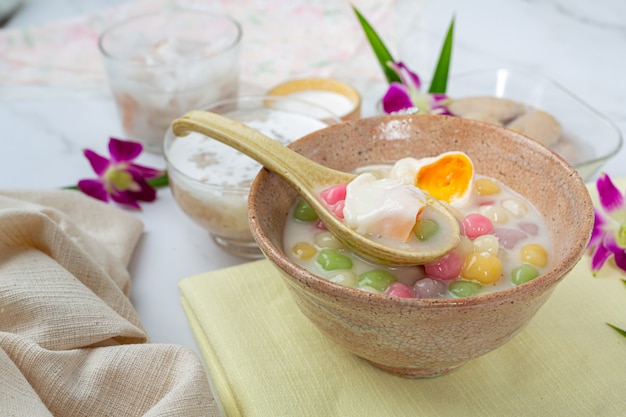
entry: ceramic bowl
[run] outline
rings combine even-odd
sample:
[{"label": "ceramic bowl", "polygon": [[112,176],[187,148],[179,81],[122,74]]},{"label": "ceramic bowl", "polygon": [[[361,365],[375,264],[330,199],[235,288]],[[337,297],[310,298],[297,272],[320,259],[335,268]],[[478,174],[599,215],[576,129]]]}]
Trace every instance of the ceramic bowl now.
[{"label": "ceramic bowl", "polygon": [[287,215],[298,194],[277,176],[264,169],[260,172],[251,186],[249,201],[250,228],[260,248],[281,274],[299,308],[321,332],[352,353],[390,373],[408,377],[429,377],[447,373],[473,358],[491,351],[510,340],[526,325],[584,253],[593,226],[593,206],[583,181],[574,168],[551,150],[513,131],[479,122],[446,116],[410,116],[379,116],[341,123],[313,133],[291,144],[291,148],[317,162],[339,170],[351,171],[360,166],[393,162],[403,157],[425,157],[456,150],[466,152],[473,160],[477,172],[497,179],[528,199],[543,216],[554,241],[551,269],[533,280],[513,288],[468,298],[407,299],[374,294],[336,284],[313,274],[293,263],[285,253],[283,233]]}]

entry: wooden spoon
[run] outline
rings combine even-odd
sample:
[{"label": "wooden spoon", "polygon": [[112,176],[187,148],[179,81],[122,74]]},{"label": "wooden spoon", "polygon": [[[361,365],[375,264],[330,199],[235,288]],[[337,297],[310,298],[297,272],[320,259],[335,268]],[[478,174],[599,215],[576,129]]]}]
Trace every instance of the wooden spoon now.
[{"label": "wooden spoon", "polygon": [[432,197],[427,203],[442,214],[447,224],[443,227],[451,232],[446,239],[441,239],[440,246],[418,251],[401,249],[383,244],[353,230],[331,213],[326,205],[317,195],[319,191],[334,185],[349,183],[356,175],[335,170],[316,163],[284,146],[278,142],[247,126],[229,118],[206,111],[193,110],[172,122],[172,130],[175,136],[185,136],[192,132],[200,133],[238,150],[260,163],[266,168],[278,175],[295,189],[311,205],[327,228],[345,245],[361,255],[377,262],[392,265],[413,265],[429,263],[443,256],[452,250],[459,242],[459,228],[457,220],[442,203]]}]

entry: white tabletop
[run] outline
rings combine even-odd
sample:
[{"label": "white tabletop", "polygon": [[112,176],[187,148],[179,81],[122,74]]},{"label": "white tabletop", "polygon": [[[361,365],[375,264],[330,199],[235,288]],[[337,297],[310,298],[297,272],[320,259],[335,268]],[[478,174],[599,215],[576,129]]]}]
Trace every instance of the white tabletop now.
[{"label": "white tabletop", "polygon": [[[525,68],[554,79],[612,120],[622,131],[626,133],[626,84],[623,80],[623,72],[626,67],[626,22],[626,2],[611,0],[582,1],[558,0],[531,2],[519,0],[476,0],[471,2],[459,0],[396,0],[395,12],[412,30],[398,42],[400,57],[424,71],[431,71],[450,18],[456,16],[455,40],[452,65],[452,72],[501,67]],[[8,93],[0,71],[0,125],[2,129],[2,147],[0,151],[0,188],[55,188],[76,183],[79,178],[94,177],[81,152],[87,146],[103,153],[109,136],[123,137],[111,97],[106,93],[93,97],[75,97],[45,94],[39,97],[30,93],[21,97]],[[156,203],[143,205],[143,211],[135,214],[145,223],[145,231],[129,267],[132,278],[131,299],[153,342],[182,344],[198,351],[179,300],[178,282],[185,277],[242,263],[246,261],[229,255],[218,249],[206,232],[185,217],[167,189],[160,189]],[[5,28],[21,28],[77,16],[127,2],[123,0],[92,0],[81,2],[66,0],[31,0],[6,24]],[[602,168],[612,176],[626,175],[626,146]],[[359,83],[357,73],[354,81],[364,95],[363,116],[374,114],[374,97],[366,83]],[[155,167],[164,167],[162,157],[146,154],[140,162]],[[427,52],[421,55],[411,54],[417,45]],[[378,65],[373,57],[368,65]]]}]

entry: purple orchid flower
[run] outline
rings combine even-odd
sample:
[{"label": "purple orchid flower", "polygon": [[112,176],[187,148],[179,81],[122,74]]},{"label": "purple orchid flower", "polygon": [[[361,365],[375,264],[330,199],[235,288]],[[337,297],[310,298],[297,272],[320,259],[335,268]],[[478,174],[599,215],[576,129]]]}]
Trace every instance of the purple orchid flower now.
[{"label": "purple orchid flower", "polygon": [[142,166],[132,162],[141,154],[143,147],[139,142],[125,141],[111,137],[108,146],[111,158],[104,157],[89,149],[85,149],[84,153],[99,178],[95,179],[83,179],[78,182],[78,188],[87,195],[105,202],[110,199],[123,206],[140,210],[139,201],[150,202],[156,200],[156,190],[146,181],[162,176],[164,171]]},{"label": "purple orchid flower", "polygon": [[625,272],[626,270],[626,196],[622,195],[607,174],[601,173],[596,183],[602,210],[594,208],[595,219],[592,235],[588,247],[593,248],[591,264],[592,273],[595,275],[612,255],[616,265]]},{"label": "purple orchid flower", "polygon": [[401,80],[401,82],[392,82],[389,87],[382,101],[383,111],[388,114],[397,113],[437,114],[446,115],[451,114],[445,106],[448,98],[445,94],[425,94],[421,92],[421,81],[418,75],[410,70],[403,62],[388,62],[389,67],[394,70]]}]

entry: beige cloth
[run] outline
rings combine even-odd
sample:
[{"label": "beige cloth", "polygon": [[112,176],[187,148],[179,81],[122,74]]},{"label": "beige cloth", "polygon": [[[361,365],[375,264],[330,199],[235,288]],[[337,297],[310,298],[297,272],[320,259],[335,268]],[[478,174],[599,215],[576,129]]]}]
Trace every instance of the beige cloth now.
[{"label": "beige cloth", "polygon": [[143,230],[141,221],[130,214],[71,190],[45,191],[0,191],[0,415],[5,416],[169,416],[218,416],[219,412],[211,394],[204,367],[194,352],[183,346],[147,343],[148,337],[129,299],[130,278],[126,267]]}]

